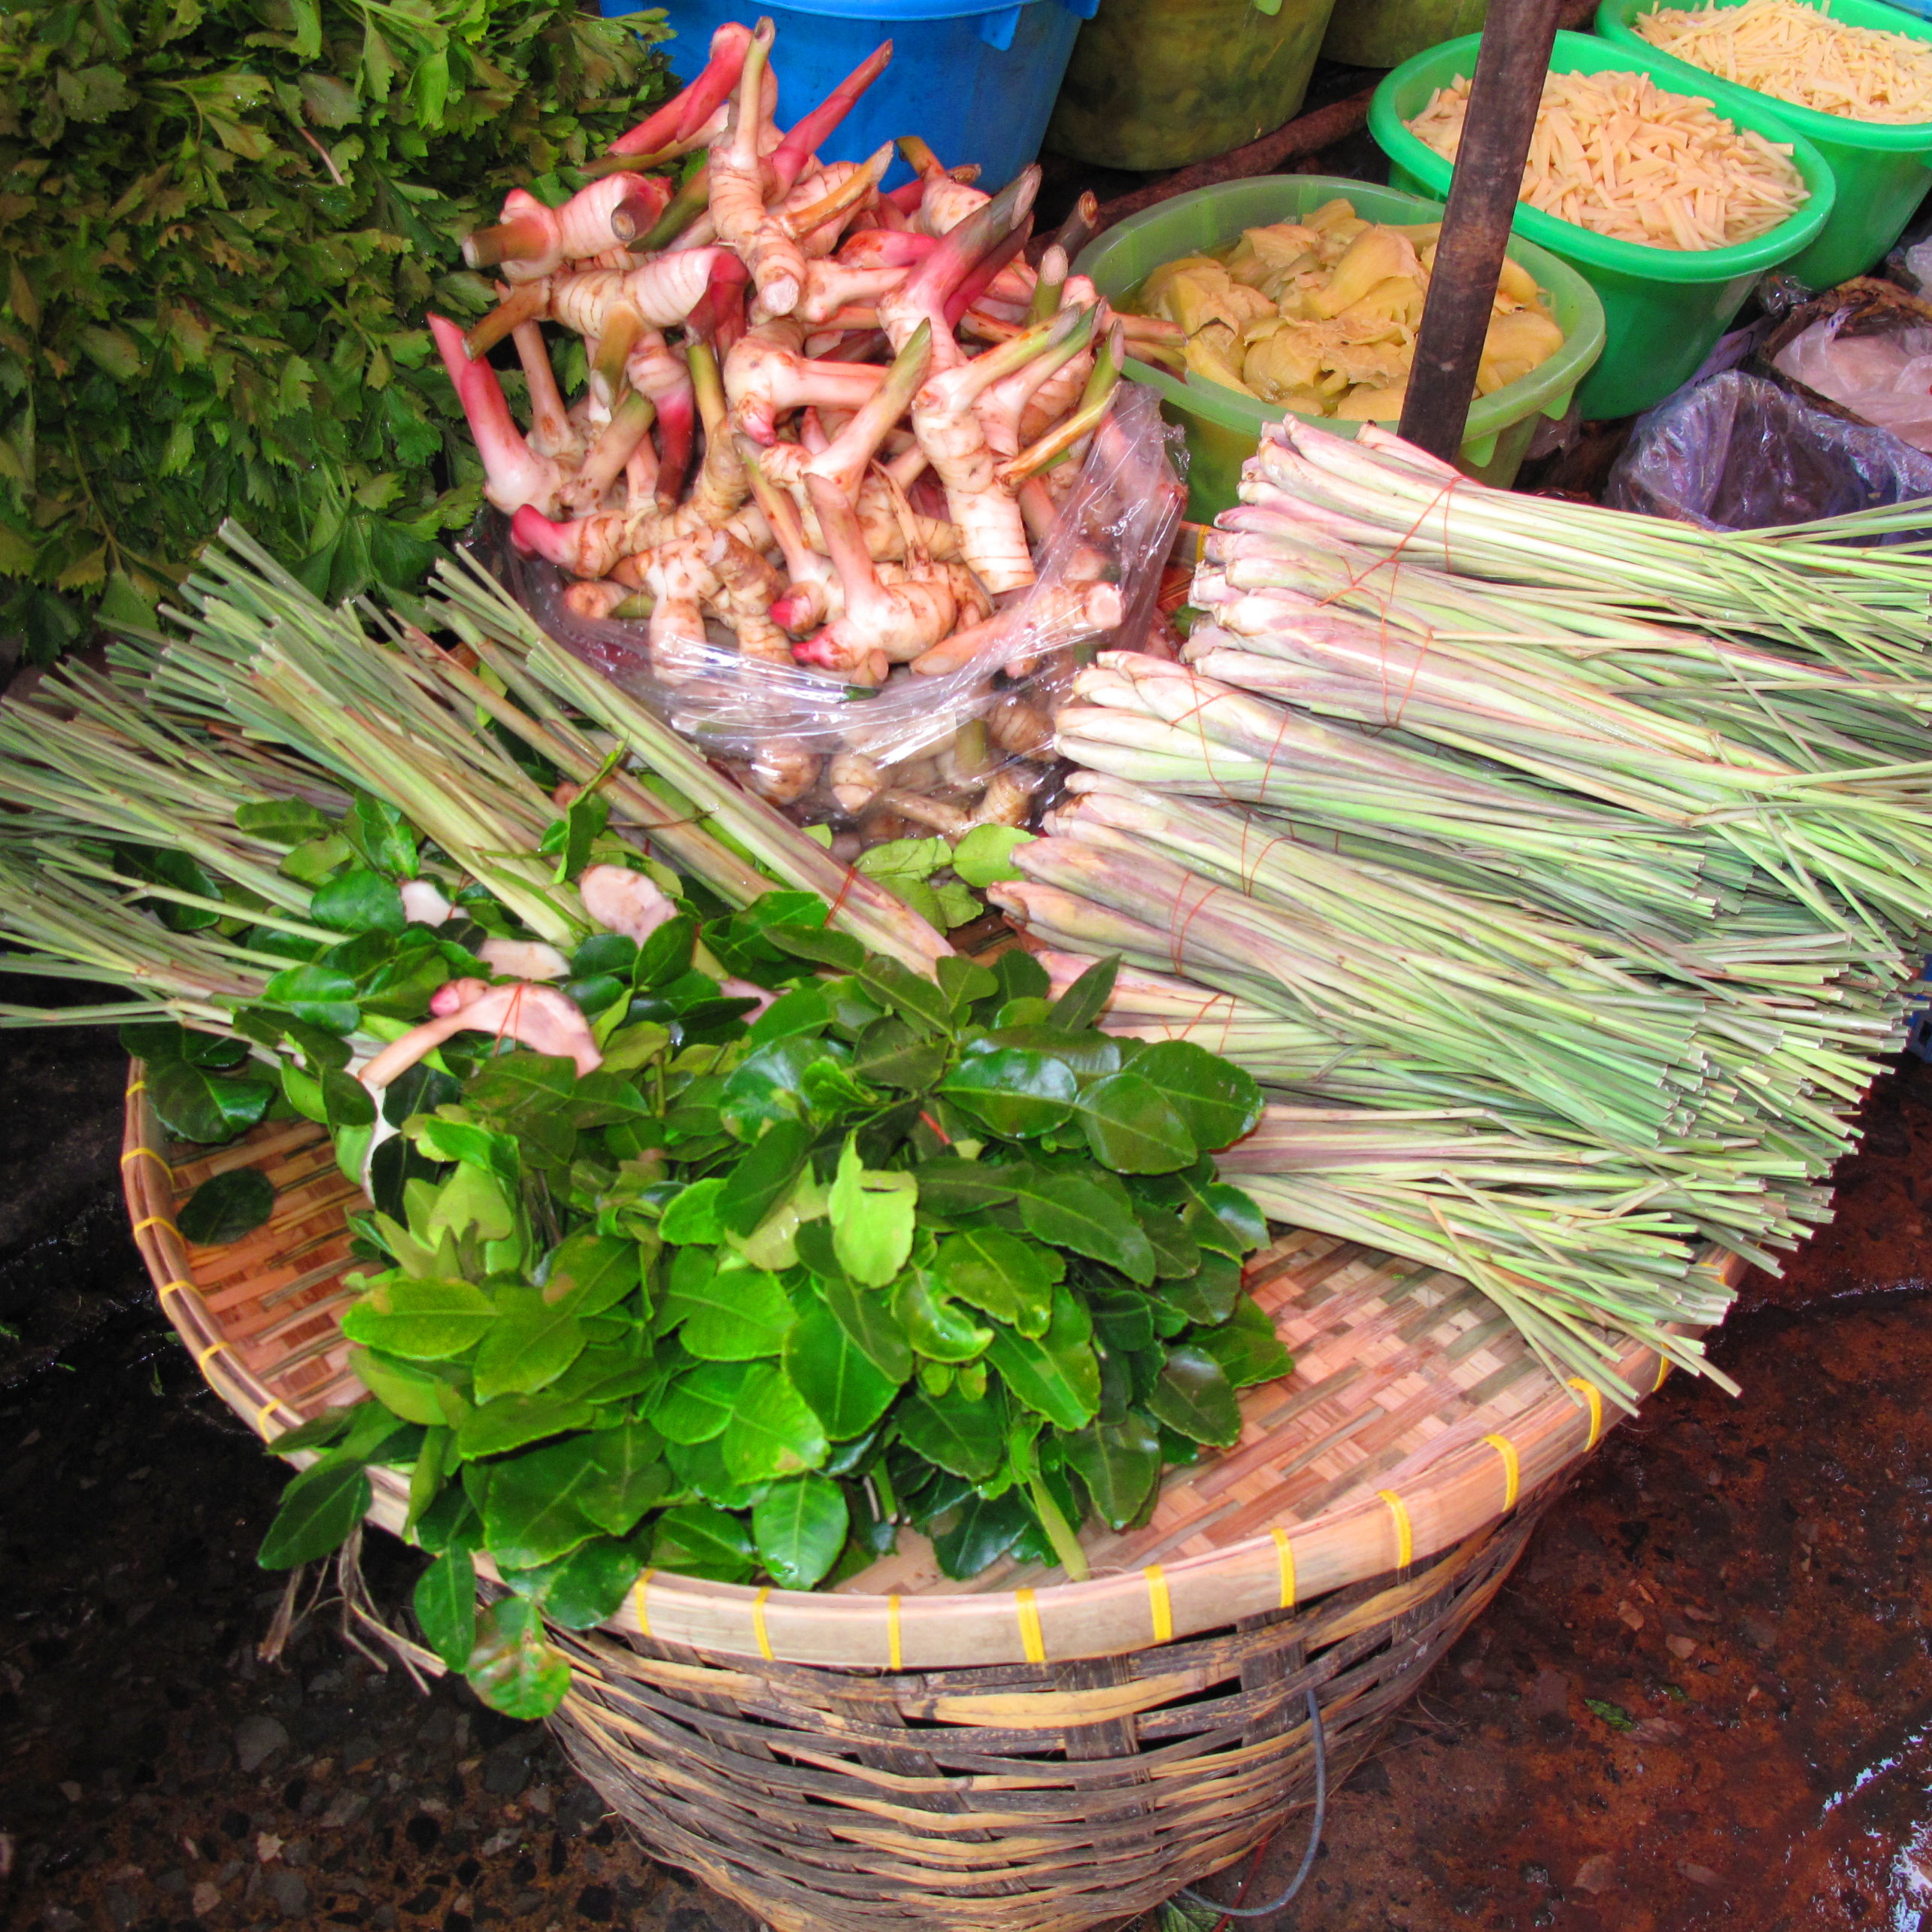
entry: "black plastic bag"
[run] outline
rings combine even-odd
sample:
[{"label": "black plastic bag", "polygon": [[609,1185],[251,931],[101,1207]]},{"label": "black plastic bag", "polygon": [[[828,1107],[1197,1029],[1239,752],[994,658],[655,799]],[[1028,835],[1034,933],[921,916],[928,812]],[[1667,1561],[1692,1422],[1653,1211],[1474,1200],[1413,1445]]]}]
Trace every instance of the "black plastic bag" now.
[{"label": "black plastic bag", "polygon": [[[1639,419],[1609,478],[1603,499],[1608,506],[1718,528],[1754,529],[1804,521],[1932,496],[1932,458],[1883,429],[1849,422],[1809,406],[1765,378],[1733,369],[1673,397]],[[1928,504],[1925,529],[1892,536],[1932,535],[1932,504]]]}]

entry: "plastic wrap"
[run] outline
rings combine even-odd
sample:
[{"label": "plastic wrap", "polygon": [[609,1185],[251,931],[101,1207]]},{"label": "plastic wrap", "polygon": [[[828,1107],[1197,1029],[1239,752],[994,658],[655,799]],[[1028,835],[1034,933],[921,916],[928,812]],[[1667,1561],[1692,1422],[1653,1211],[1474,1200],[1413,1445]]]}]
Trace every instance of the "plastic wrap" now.
[{"label": "plastic wrap", "polygon": [[553,564],[506,556],[504,574],[513,592],[551,636],[639,697],[713,759],[802,823],[831,826],[842,857],[891,839],[960,836],[977,823],[1024,823],[1053,760],[1051,721],[1077,660],[1102,648],[1143,648],[1157,623],[1160,576],[1181,512],[1185,452],[1180,432],[1163,423],[1151,390],[1122,382],[1036,562],[1039,581],[991,618],[927,654],[957,658],[948,669],[898,666],[875,690],[851,687],[832,672],[744,657],[723,630],[708,651],[681,653],[675,681],[654,666],[645,621],[584,618],[566,604],[571,579]]},{"label": "plastic wrap", "polygon": [[1932,459],[1884,429],[1849,423],[1811,406],[1766,378],[1732,370],[1672,398],[1641,418],[1609,478],[1604,501],[1612,507],[1685,520],[1714,528],[1753,529],[1830,516],[1932,496]]},{"label": "plastic wrap", "polygon": [[1932,450],[1932,325],[1902,320],[1894,327],[1867,332],[1840,332],[1851,312],[1843,310],[1815,321],[1776,353],[1773,364],[1780,372],[1922,450]]}]

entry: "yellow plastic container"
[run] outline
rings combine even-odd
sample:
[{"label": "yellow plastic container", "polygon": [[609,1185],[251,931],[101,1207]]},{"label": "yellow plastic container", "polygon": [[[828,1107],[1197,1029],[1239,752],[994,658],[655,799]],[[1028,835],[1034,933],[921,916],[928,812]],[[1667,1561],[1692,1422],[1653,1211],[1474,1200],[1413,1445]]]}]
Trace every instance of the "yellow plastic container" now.
[{"label": "yellow plastic container", "polygon": [[1176,168],[1239,147],[1281,126],[1299,111],[1327,26],[1333,0],[1103,0],[1080,32],[1045,138],[1048,147],[1089,164],[1144,171]]}]

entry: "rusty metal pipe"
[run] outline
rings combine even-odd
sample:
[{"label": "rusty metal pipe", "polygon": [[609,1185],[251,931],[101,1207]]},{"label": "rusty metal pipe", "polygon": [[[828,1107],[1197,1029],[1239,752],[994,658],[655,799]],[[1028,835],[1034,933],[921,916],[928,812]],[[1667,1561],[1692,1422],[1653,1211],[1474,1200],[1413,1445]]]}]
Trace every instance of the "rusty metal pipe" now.
[{"label": "rusty metal pipe", "polygon": [[1560,0],[1491,0],[1472,83],[1471,94],[1415,346],[1400,426],[1403,437],[1444,459],[1452,459],[1460,446],[1557,24]]}]

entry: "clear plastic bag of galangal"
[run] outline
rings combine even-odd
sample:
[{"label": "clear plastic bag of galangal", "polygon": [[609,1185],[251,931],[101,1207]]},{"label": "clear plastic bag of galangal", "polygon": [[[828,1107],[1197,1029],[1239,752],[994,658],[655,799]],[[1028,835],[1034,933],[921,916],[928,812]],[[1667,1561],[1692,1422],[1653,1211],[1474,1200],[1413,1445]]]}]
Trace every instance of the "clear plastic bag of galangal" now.
[{"label": "clear plastic bag of galangal", "polygon": [[711,649],[681,649],[671,666],[654,663],[645,620],[581,616],[566,601],[572,580],[554,565],[500,547],[497,566],[513,592],[550,635],[644,701],[717,763],[802,823],[826,826],[834,852],[849,860],[887,843],[942,839],[954,845],[977,826],[1024,824],[1039,808],[1053,768],[1052,720],[1076,664],[1101,649],[1157,648],[1164,625],[1157,608],[1160,578],[1181,513],[1185,450],[1178,431],[1163,423],[1151,390],[1123,381],[1036,557],[1037,581],[987,620],[957,632],[871,689],[848,684],[836,672],[744,657],[721,629]]}]

